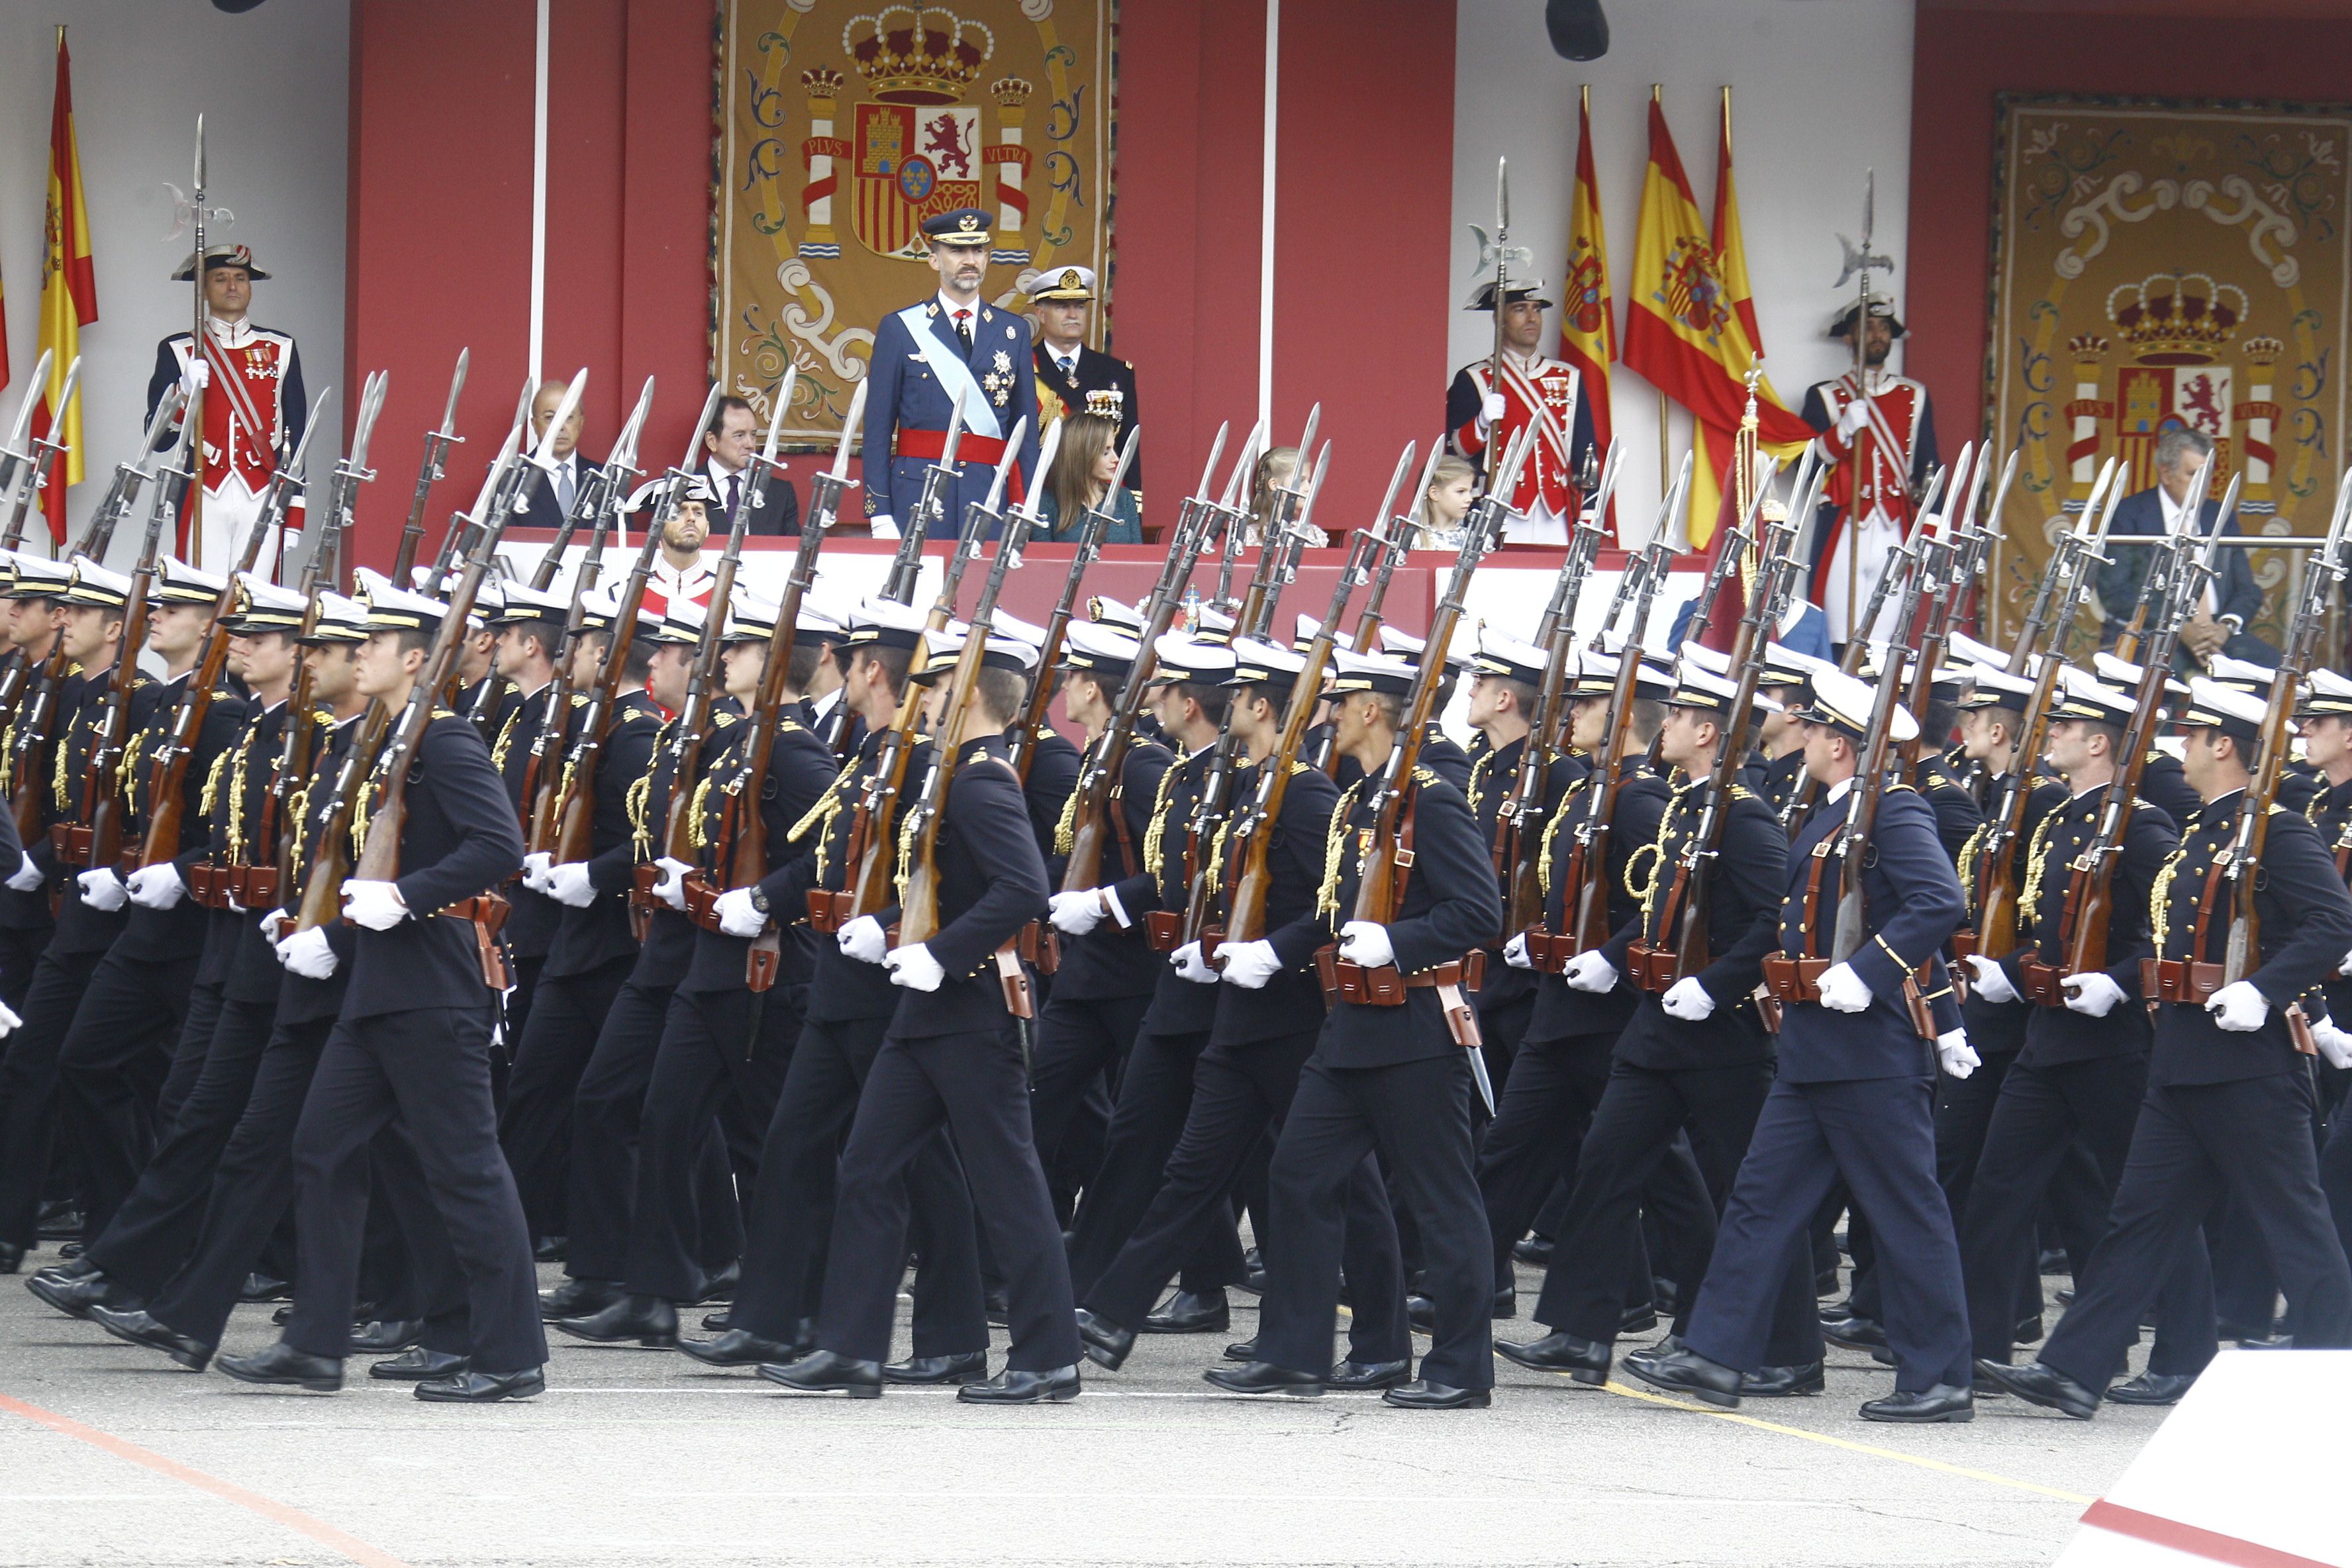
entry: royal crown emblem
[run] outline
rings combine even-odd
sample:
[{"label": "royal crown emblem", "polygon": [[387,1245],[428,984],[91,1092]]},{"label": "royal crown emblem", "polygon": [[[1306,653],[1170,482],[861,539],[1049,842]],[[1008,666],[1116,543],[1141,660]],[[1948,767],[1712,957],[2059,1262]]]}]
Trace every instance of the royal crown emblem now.
[{"label": "royal crown emblem", "polygon": [[2146,365],[2172,366],[2213,363],[2245,323],[2249,300],[2242,289],[2200,273],[2155,274],[2136,284],[2122,284],[2109,293],[2106,310],[2135,361]]},{"label": "royal crown emblem", "polygon": [[944,7],[896,5],[851,18],[843,30],[843,49],[869,85],[874,99],[886,103],[930,105],[956,103],[975,81],[995,48],[992,32],[982,22],[963,18]]}]

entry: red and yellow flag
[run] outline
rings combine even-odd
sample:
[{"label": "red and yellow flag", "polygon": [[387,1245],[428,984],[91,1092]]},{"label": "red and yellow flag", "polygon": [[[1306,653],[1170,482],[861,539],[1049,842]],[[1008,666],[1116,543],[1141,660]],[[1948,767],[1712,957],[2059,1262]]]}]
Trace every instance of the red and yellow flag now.
[{"label": "red and yellow flag", "polygon": [[[72,114],[69,58],[62,26],[58,29],[45,228],[47,247],[43,272],[38,342],[52,353],[48,383],[34,413],[34,431],[46,437],[57,415],[54,401],[61,392],[66,371],[79,353],[79,328],[98,321],[99,311],[89,225]],[[66,489],[84,478],[80,397],[64,410],[61,439],[67,447],[46,493],[45,503],[53,539],[61,545],[66,538]]]},{"label": "red and yellow flag", "polygon": [[[1580,398],[1590,416],[1597,449],[1605,456],[1611,441],[1610,366],[1616,358],[1617,346],[1602,216],[1598,195],[1589,106],[1589,89],[1580,89],[1580,138],[1561,303],[1561,358],[1579,372],[1581,381]],[[1610,516],[1600,521],[1615,544],[1613,501]]]},{"label": "red and yellow flag", "polygon": [[[1730,434],[1738,427],[1749,394],[1745,377],[1758,355],[1735,194],[1730,190],[1727,121],[1724,174],[1718,189],[1717,226],[1712,228],[1703,220],[1654,89],[1649,116],[1650,156],[1644,184],[1623,355],[1623,362],[1691,412],[1700,432],[1717,432],[1717,440],[1702,447],[1695,462],[1691,520],[1692,542],[1702,546],[1714,536]],[[1759,442],[1767,448],[1801,446],[1813,432],[1759,385]]]}]

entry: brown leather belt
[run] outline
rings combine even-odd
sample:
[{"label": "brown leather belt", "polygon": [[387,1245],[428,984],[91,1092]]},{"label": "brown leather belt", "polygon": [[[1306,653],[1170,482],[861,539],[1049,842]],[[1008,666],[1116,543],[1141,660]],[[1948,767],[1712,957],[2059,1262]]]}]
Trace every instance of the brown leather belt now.
[{"label": "brown leather belt", "polygon": [[2023,983],[2022,994],[2027,1001],[2046,1007],[2063,1007],[2068,998],[2063,984],[2063,967],[2042,963],[2035,956],[2024,956],[2018,961]]},{"label": "brown leather belt", "polygon": [[[1774,1001],[1785,1006],[1795,1003],[1820,1003],[1820,980],[1834,963],[1826,957],[1792,957],[1783,951],[1764,956],[1761,963],[1764,986]],[[1925,988],[1932,977],[1932,963],[1920,965],[1906,976],[1903,1001],[1916,1032],[1927,1040],[1937,1037],[1932,1010],[1925,997]]]},{"label": "brown leather belt", "polygon": [[1953,954],[1956,960],[1964,961],[1980,951],[1980,938],[1979,933],[1973,930],[1962,929],[1954,931],[1949,940]]},{"label": "brown leather belt", "polygon": [[191,900],[205,908],[226,911],[233,909],[266,910],[277,906],[281,880],[278,866],[233,863],[223,866],[204,863],[188,868],[185,878]]},{"label": "brown leather belt", "polygon": [[855,897],[853,891],[810,889],[805,896],[809,924],[817,931],[828,934],[835,933],[854,918]]},{"label": "brown leather belt", "polygon": [[1457,1046],[1474,1049],[1482,1044],[1475,1011],[1464,997],[1464,990],[1483,976],[1483,952],[1474,952],[1465,959],[1406,975],[1392,965],[1366,966],[1339,957],[1336,946],[1326,946],[1316,952],[1316,963],[1328,1006],[1341,1000],[1356,1005],[1402,1006],[1411,989],[1437,990],[1449,1033]]},{"label": "brown leather belt", "polygon": [[1573,937],[1566,933],[1555,933],[1540,927],[1533,927],[1524,933],[1527,952],[1533,969],[1540,973],[1559,973],[1575,954]]},{"label": "brown leather belt", "polygon": [[1143,915],[1145,940],[1150,950],[1160,953],[1172,953],[1181,943],[1183,915],[1181,911],[1151,910]]},{"label": "brown leather belt", "polygon": [[683,880],[687,916],[698,928],[715,933],[721,930],[715,905],[724,890],[712,883],[702,871],[688,872]]},{"label": "brown leather belt", "polygon": [[436,913],[462,920],[471,925],[476,940],[479,964],[485,985],[493,991],[504,991],[511,982],[503,949],[498,944],[498,933],[511,910],[508,900],[497,894],[483,894],[457,901]]},{"label": "brown leather belt", "polygon": [[2201,1005],[2225,984],[2223,963],[2182,960],[2144,959],[2140,961],[2141,986],[2145,999]]},{"label": "brown leather belt", "polygon": [[1660,994],[1670,989],[1677,981],[1677,955],[1675,951],[1641,942],[1630,943],[1627,953],[1628,977],[1635,987],[1648,994]]}]

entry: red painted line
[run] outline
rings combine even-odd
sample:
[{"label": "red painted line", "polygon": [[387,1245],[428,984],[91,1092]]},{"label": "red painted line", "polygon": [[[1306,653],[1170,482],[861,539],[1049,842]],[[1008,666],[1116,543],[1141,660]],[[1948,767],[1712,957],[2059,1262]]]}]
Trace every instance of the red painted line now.
[{"label": "red painted line", "polygon": [[2103,1499],[2093,1502],[2081,1518],[2083,1522],[2114,1533],[2240,1568],[2342,1568],[2341,1562],[2332,1564],[2120,1505]]},{"label": "red painted line", "polygon": [[118,1458],[250,1510],[334,1551],[364,1568],[410,1568],[404,1562],[296,1509],[53,1412],[0,1394],[0,1410],[47,1427]]}]

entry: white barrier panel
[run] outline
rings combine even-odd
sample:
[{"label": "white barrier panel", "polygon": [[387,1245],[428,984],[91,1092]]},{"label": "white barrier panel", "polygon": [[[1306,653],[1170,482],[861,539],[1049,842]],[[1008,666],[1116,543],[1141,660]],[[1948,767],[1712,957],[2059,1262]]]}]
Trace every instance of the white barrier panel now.
[{"label": "white barrier panel", "polygon": [[2344,1480],[2352,1431],[2344,1413],[2352,1404],[2352,1351],[2229,1352],[2216,1359],[2108,1493],[2085,1512],[2082,1528],[2057,1562],[2059,1568],[2192,1568],[2223,1563],[2233,1568],[2352,1568],[2352,1517],[2345,1507]]}]

